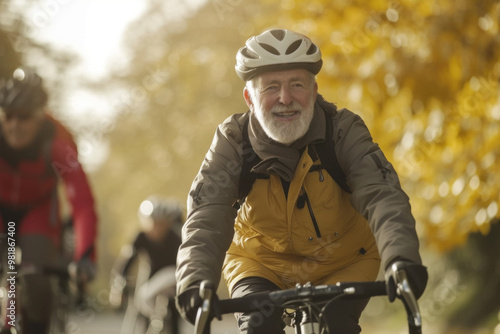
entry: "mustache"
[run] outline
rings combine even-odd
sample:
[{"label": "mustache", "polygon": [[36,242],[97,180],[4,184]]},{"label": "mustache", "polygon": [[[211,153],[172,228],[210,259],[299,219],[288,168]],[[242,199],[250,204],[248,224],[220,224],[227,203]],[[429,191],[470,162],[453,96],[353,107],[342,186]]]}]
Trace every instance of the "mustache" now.
[{"label": "mustache", "polygon": [[299,112],[303,112],[305,110],[304,109],[298,102],[294,101],[289,105],[283,105],[277,104],[273,106],[270,110],[271,113],[276,113],[291,112],[295,112],[295,111]]}]

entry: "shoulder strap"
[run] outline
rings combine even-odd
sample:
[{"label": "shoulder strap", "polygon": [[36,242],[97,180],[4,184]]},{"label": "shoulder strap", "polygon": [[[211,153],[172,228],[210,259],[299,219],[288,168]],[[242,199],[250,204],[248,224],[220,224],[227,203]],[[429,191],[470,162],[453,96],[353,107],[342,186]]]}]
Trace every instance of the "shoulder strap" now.
[{"label": "shoulder strap", "polygon": [[323,142],[315,145],[318,155],[322,163],[327,171],[330,175],[345,192],[351,193],[346,181],[346,177],[344,173],[339,164],[335,150],[335,143],[333,137],[332,111],[330,111],[326,108],[322,108],[325,114],[326,132],[326,140]]},{"label": "shoulder strap", "polygon": [[242,146],[243,150],[242,165],[239,182],[238,201],[234,203],[233,207],[238,208],[244,200],[250,191],[254,182],[258,176],[250,171],[255,165],[261,161],[261,160],[258,156],[254,151],[251,145],[248,134],[249,118],[247,118],[243,126],[242,135]]}]

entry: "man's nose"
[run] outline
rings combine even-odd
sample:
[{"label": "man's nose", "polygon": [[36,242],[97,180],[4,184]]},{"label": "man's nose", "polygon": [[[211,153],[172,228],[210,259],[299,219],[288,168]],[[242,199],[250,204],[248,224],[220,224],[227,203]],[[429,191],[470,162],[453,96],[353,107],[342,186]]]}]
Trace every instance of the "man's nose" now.
[{"label": "man's nose", "polygon": [[291,92],[289,88],[285,86],[282,86],[280,90],[279,98],[279,102],[283,104],[284,105],[289,105],[291,102],[292,104],[293,98]]}]

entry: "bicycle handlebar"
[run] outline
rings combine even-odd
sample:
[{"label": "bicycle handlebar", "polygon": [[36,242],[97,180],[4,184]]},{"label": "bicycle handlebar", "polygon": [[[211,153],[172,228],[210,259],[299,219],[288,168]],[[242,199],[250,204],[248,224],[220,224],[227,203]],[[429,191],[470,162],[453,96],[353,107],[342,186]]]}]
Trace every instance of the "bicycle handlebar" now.
[{"label": "bicycle handlebar", "polygon": [[[202,305],[198,310],[195,326],[195,333],[200,334],[209,332],[210,322],[214,316],[218,318],[223,314],[239,312],[251,312],[258,311],[269,305],[290,307],[305,302],[310,301],[318,303],[330,300],[337,297],[342,297],[342,299],[365,298],[387,295],[386,286],[385,281],[365,282],[345,282],[334,285],[321,285],[315,286],[311,284],[299,285],[292,289],[274,291],[270,292],[261,292],[238,298],[218,300],[213,298],[214,285],[208,281],[203,281],[200,286],[200,295],[203,301]],[[416,334],[421,333],[421,319],[417,301],[410,287],[408,279],[405,272],[401,271],[400,278],[401,280],[397,287],[397,291],[403,302],[408,315],[409,330],[410,334]]]},{"label": "bicycle handlebar", "polygon": [[72,284],[76,298],[76,303],[81,306],[84,302],[86,290],[86,283],[74,275],[70,266],[52,265],[36,265],[28,263],[22,263],[19,271],[17,276],[21,277],[26,275],[39,274],[50,276],[54,276],[58,278],[72,283]]},{"label": "bicycle handlebar", "polygon": [[69,279],[70,277],[69,269],[67,267],[57,266],[45,265],[41,266],[37,266],[29,264],[22,264],[20,275],[27,275],[40,273],[44,275],[51,275],[56,276],[63,279]]},{"label": "bicycle handlebar", "polygon": [[404,270],[399,270],[396,275],[398,276],[397,292],[401,297],[404,304],[407,309],[408,321],[410,327],[421,328],[422,324],[421,316],[418,304],[417,299],[411,289],[407,275]]},{"label": "bicycle handlebar", "polygon": [[[218,300],[216,307],[220,314],[224,314],[236,312],[249,312],[258,311],[260,306],[270,303],[278,306],[298,300],[303,301],[311,300],[317,302],[325,301],[337,296],[343,296],[343,298],[367,298],[373,296],[387,295],[384,281],[378,281],[374,282],[358,282],[340,283],[336,285],[321,285],[315,286],[310,284],[298,285],[294,289],[281,290],[269,292],[260,292],[247,296],[231,299]],[[204,281],[200,287],[200,295],[207,287],[208,282]],[[202,295],[202,299],[205,301]]]},{"label": "bicycle handlebar", "polygon": [[200,296],[203,301],[202,306],[198,310],[195,323],[195,328],[196,334],[203,334],[207,325],[212,320],[210,319],[211,313],[211,302],[214,289],[213,284],[208,281],[202,281],[200,288]]}]

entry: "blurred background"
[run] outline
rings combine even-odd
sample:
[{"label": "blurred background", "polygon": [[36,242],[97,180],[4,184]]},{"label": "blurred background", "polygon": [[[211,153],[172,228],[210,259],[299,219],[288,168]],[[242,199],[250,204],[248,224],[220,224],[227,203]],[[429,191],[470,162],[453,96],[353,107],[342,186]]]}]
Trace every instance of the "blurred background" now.
[{"label": "blurred background", "polygon": [[[71,129],[78,142],[80,158],[89,176],[97,202],[100,221],[98,252],[100,276],[92,287],[97,313],[105,311],[110,269],[121,247],[138,230],[137,211],[139,203],[150,194],[165,194],[185,203],[191,183],[209,146],[217,124],[233,113],[247,111],[242,95],[243,83],[234,73],[235,54],[248,38],[271,27],[284,27],[304,33],[319,45],[323,53],[324,67],[318,76],[319,90],[326,99],[360,114],[373,135],[399,173],[403,187],[410,197],[422,243],[423,258],[431,273],[428,288],[420,301],[425,327],[429,333],[500,333],[500,227],[499,221],[500,151],[500,2],[491,0],[421,0],[367,1],[175,0],[0,0],[0,76],[7,76],[20,64],[35,68],[44,79],[50,94],[49,106],[52,113]],[[379,299],[371,302],[363,317],[364,331],[371,333],[405,333],[405,317],[400,306]]]}]

